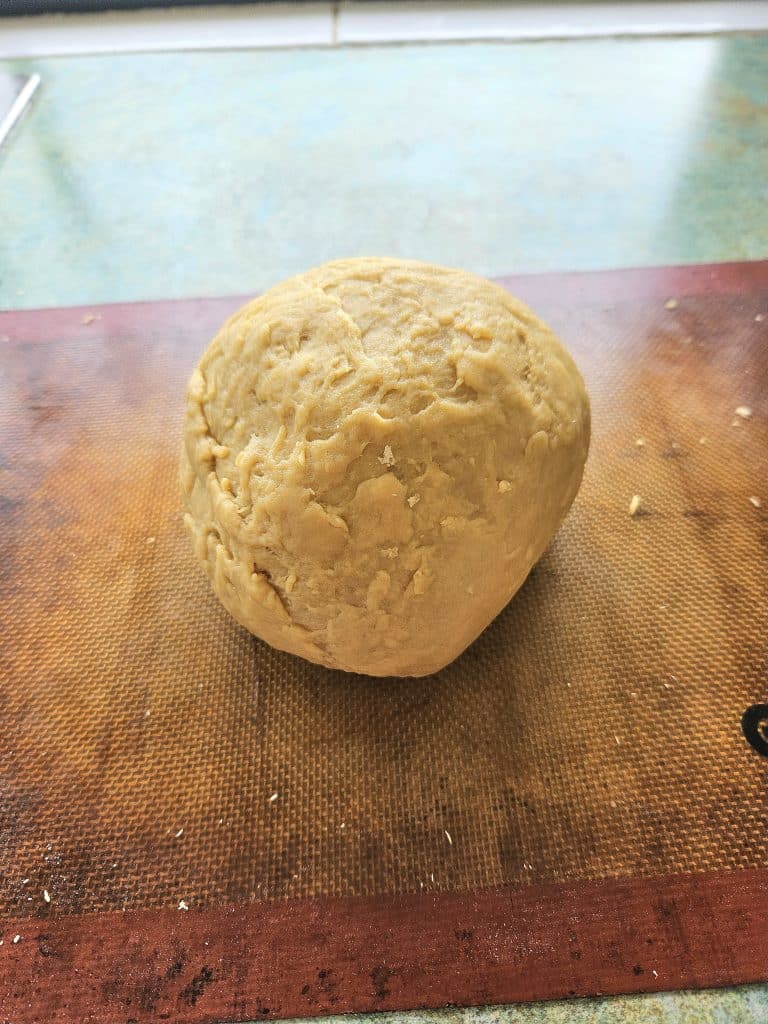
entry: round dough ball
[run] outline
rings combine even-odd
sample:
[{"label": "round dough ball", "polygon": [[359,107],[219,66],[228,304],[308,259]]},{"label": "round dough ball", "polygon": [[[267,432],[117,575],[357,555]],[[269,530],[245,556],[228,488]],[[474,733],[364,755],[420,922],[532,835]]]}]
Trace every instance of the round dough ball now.
[{"label": "round dough ball", "polygon": [[275,647],[330,667],[374,675],[422,676],[441,669],[468,646],[516,593],[565,515],[579,488],[589,443],[589,405],[581,376],[559,341],[529,309],[498,286],[470,273],[407,260],[363,258],[334,261],[280,284],[233,315],[214,338],[189,382],[182,476],[187,525],[197,554],[221,602],[240,624]]}]

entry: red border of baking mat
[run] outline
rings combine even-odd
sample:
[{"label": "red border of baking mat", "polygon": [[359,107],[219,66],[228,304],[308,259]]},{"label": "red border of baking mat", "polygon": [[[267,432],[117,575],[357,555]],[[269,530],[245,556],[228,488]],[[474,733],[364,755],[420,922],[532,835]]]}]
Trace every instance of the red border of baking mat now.
[{"label": "red border of baking mat", "polygon": [[240,1021],[346,1012],[466,1005],[736,984],[768,979],[767,871],[739,871],[703,875],[572,883],[487,892],[283,901],[184,911],[168,910],[68,916],[3,923],[6,944],[16,932],[23,937],[2,956],[0,995],[1,1019],[16,1022],[188,1022]]},{"label": "red border of baking mat", "polygon": [[[706,294],[739,295],[768,286],[768,259],[760,261],[598,271],[505,275],[492,278],[526,302],[535,305],[556,293],[560,305],[572,297],[574,301],[602,301],[607,305],[619,300],[649,297],[677,298]],[[12,340],[52,341],[60,338],[62,323],[66,323],[68,338],[81,331],[85,337],[106,328],[111,332],[134,326],[145,319],[156,333],[166,326],[177,328],[181,318],[195,319],[201,328],[208,325],[213,333],[224,319],[252,296],[235,296],[162,300],[23,310],[0,310],[0,337]]]},{"label": "red border of baking mat", "polygon": [[[4,946],[0,960],[0,1020],[10,1022],[137,1024],[167,1020],[197,1024],[314,1015],[332,1012],[390,1010],[727,985],[768,980],[768,869],[635,879],[615,879],[482,892],[278,901],[196,909],[54,916],[1,921]],[[546,294],[602,301],[650,296],[678,297],[706,293],[737,294],[768,286],[768,261],[752,263],[500,278],[502,282],[532,304]],[[213,329],[238,301],[232,297],[0,313],[0,335],[15,341],[53,339],[60,333],[63,319],[84,331],[115,330],[149,317],[155,331],[178,320],[181,311]]]}]

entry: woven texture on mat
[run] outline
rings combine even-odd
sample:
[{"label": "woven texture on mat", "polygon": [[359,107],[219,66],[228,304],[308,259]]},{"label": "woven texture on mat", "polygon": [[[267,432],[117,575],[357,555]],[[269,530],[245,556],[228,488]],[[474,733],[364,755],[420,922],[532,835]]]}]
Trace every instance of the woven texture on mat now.
[{"label": "woven texture on mat", "polygon": [[[134,324],[110,331],[108,316],[85,327],[62,311],[61,339],[6,341],[1,345],[0,502],[3,529],[0,841],[1,911],[13,915],[167,906],[294,896],[392,893],[424,889],[463,890],[508,884],[764,866],[766,799],[764,765],[740,736],[740,714],[764,695],[768,625],[768,327],[754,317],[768,306],[766,294],[743,298],[690,298],[668,311],[660,299],[541,310],[575,353],[593,400],[594,439],[583,490],[553,545],[512,604],[458,661],[427,681],[378,680],[335,673],[270,650],[231,621],[213,598],[182,533],[177,473],[184,380],[207,339],[208,326],[195,319],[169,331],[153,328],[151,308],[138,309]],[[633,494],[643,498],[638,515],[628,515]],[[738,406],[752,407],[750,419],[733,418]]]}]

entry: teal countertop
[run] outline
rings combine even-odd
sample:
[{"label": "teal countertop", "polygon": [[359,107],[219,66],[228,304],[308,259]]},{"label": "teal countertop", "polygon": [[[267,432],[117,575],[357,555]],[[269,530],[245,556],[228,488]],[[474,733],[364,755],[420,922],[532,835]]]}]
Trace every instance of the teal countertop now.
[{"label": "teal countertop", "polygon": [[0,155],[0,307],[29,307],[255,291],[328,258],[366,253],[409,256],[469,267],[485,274],[760,258],[768,248],[768,35],[678,39],[437,45],[136,55],[0,62],[0,67],[39,71],[43,81],[31,111]]},{"label": "teal countertop", "polygon": [[606,999],[575,1000],[547,1003],[460,1009],[455,1008],[431,1012],[387,1013],[366,1016],[336,1016],[323,1018],[324,1024],[444,1024],[759,1024],[763,1024],[768,1018],[768,987],[747,986],[726,991],[685,992]]},{"label": "teal countertop", "polygon": [[[411,256],[466,267],[489,274],[768,258],[768,35],[728,37],[509,44],[465,44],[213,53],[181,53],[0,62],[0,69],[40,72],[43,82],[32,109],[0,153],[0,308],[37,307],[256,291],[323,259],[365,253]],[[377,1024],[524,1024],[628,1024],[763,1024],[768,1018],[768,985],[717,992],[685,993],[479,1009],[376,1015]]]}]

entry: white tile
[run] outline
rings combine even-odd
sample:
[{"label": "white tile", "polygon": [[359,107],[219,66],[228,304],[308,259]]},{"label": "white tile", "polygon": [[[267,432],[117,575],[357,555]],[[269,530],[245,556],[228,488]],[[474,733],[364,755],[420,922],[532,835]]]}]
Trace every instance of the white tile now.
[{"label": "white tile", "polygon": [[264,47],[315,45],[331,45],[333,41],[333,19],[331,3],[309,3],[187,8],[41,16],[0,18],[0,58],[56,55]]},{"label": "white tile", "polygon": [[442,40],[571,38],[584,36],[690,34],[768,29],[768,0],[706,0],[634,2],[551,3],[547,2],[432,2],[345,0],[334,19],[333,3],[278,3],[40,16],[0,18],[0,58],[96,53],[247,48]]},{"label": "white tile", "polygon": [[689,34],[768,29],[768,3],[761,0],[700,0],[696,2],[610,2],[574,3],[410,2],[403,0],[388,3],[351,0],[342,4],[338,12],[337,39],[338,43],[396,42],[426,40],[570,38],[591,36]]}]

